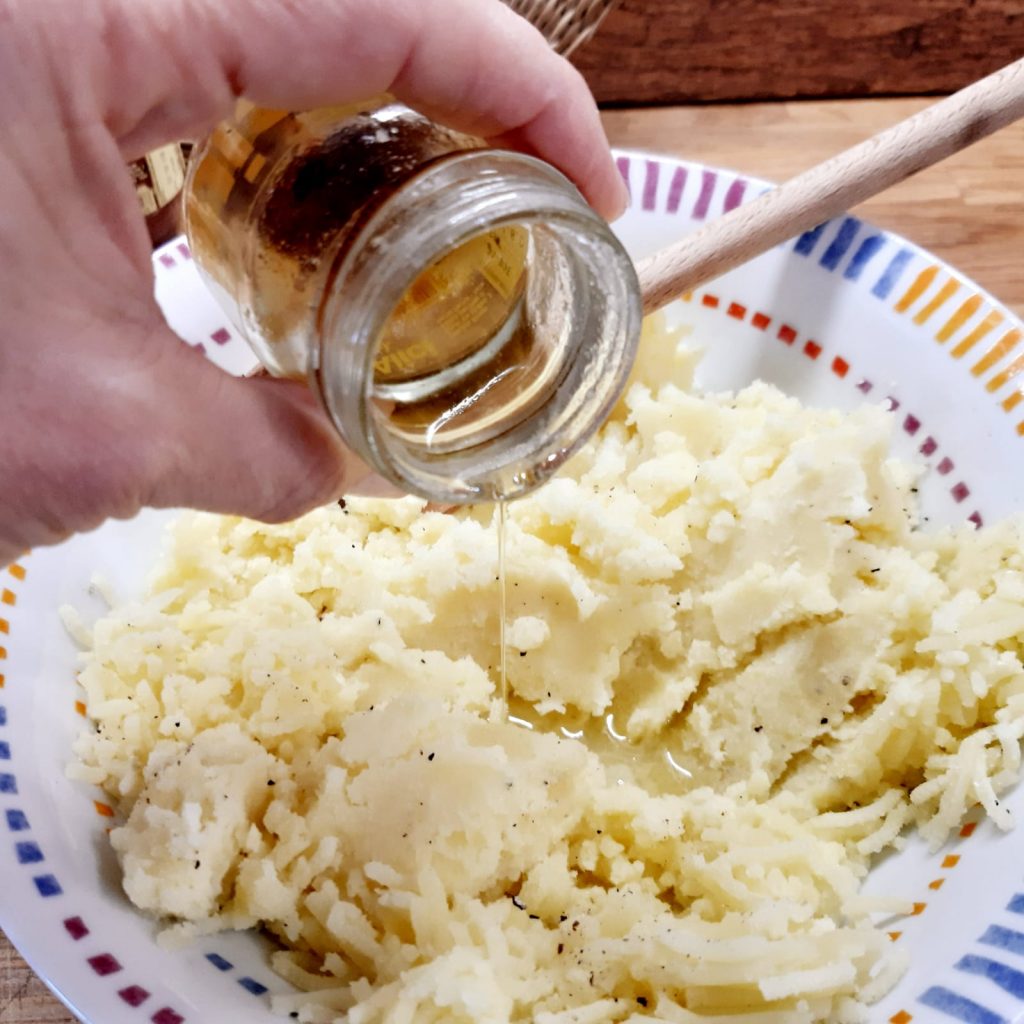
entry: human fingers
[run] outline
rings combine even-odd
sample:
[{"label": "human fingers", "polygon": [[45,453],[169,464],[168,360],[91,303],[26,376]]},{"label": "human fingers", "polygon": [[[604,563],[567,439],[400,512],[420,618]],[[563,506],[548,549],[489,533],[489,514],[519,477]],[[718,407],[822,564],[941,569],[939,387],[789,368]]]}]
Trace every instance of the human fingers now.
[{"label": "human fingers", "polygon": [[11,360],[10,375],[0,382],[5,422],[0,454],[5,476],[5,498],[0,510],[0,566],[26,549],[59,542],[71,534],[96,527],[108,517],[129,518],[145,506],[188,507],[270,521],[285,521],[346,494],[392,495],[396,493],[345,447],[309,390],[297,381],[233,378],[184,345],[163,323],[146,330],[122,323],[119,328],[126,348],[119,356],[105,355],[84,331],[70,350],[35,346],[35,360]]},{"label": "human fingers", "polygon": [[255,0],[104,0],[104,49],[95,76],[100,115],[130,155],[169,138],[195,136],[230,111],[234,98],[242,94],[263,105],[297,109],[363,99],[388,91],[450,126],[537,154],[563,170],[603,216],[614,217],[625,207],[626,191],[613,163],[593,98],[580,74],[554,53],[534,28],[497,0]]},{"label": "human fingers", "polygon": [[152,385],[159,397],[155,405],[161,411],[139,427],[147,432],[146,444],[154,449],[152,481],[143,503],[159,507],[183,506],[271,521],[285,521],[346,494],[391,495],[398,493],[345,446],[311,391],[300,382],[274,379],[262,373],[246,379],[231,377],[189,351],[170,333],[152,343],[174,347],[174,357],[164,361],[175,368]]}]

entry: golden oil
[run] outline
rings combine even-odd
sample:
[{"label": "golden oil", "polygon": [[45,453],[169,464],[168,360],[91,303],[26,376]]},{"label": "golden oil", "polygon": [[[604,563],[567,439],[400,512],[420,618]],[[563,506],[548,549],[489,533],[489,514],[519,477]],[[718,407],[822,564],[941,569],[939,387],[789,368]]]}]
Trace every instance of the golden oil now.
[{"label": "golden oil", "polygon": [[448,129],[387,97],[358,104],[305,111],[271,110],[244,104],[194,150],[186,190],[186,227],[196,264],[214,294],[271,374],[307,380],[350,449],[395,485],[439,503],[463,504],[513,497],[538,486],[593,433],[616,400],[628,376],[639,336],[640,304],[635,271],[621,244],[568,180],[547,164],[522,154],[488,148],[485,142]]}]

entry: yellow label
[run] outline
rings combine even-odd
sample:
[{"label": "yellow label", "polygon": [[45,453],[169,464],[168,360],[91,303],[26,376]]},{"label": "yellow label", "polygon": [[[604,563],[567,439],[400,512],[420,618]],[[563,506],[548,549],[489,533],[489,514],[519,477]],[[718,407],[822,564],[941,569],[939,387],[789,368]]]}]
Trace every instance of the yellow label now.
[{"label": "yellow label", "polygon": [[480,273],[504,299],[510,298],[519,284],[524,271],[528,244],[528,231],[517,225],[498,229],[474,241],[482,244],[484,249],[481,261]]},{"label": "yellow label", "polygon": [[380,338],[374,366],[379,381],[383,383],[426,375],[453,365],[484,344],[507,319],[525,282],[528,230],[519,226],[508,226],[479,235],[444,256],[421,273],[399,301]]},{"label": "yellow label", "polygon": [[376,357],[374,364],[375,373],[382,378],[393,378],[416,372],[417,368],[438,358],[436,347],[428,340],[422,340],[402,348],[387,348],[382,345]]}]

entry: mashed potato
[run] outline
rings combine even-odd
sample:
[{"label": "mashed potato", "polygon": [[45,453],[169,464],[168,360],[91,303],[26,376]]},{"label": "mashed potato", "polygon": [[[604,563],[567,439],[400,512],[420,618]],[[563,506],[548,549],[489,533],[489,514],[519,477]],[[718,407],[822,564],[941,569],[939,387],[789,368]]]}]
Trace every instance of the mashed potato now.
[{"label": "mashed potato", "polygon": [[693,357],[663,332],[649,332],[633,382],[611,421],[559,479],[508,509],[509,677],[517,722],[505,720],[498,702],[496,547],[491,511],[428,513],[417,501],[349,503],[280,527],[195,514],[179,522],[146,600],[117,608],[96,624],[81,676],[94,726],[78,741],[76,775],[105,788],[125,818],[112,834],[130,899],[183,934],[262,925],[282,941],[273,965],[302,991],[275,1003],[306,1022],[611,1024],[615,1022],[858,1022],[903,969],[898,949],[870,923],[874,905],[858,893],[872,858],[914,823],[938,843],[976,801],[1003,827],[1011,825],[997,795],[1017,778],[1024,721],[1024,570],[1020,523],[929,535],[916,530],[915,471],[889,458],[890,417],[874,407],[848,414],[808,409],[761,383],[733,395],[696,396],[689,385]]}]

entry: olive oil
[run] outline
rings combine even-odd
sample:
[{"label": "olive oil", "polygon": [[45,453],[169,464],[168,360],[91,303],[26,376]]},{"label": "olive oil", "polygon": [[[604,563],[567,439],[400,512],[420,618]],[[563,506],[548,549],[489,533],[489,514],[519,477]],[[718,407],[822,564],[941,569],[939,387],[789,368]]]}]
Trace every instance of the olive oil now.
[{"label": "olive oil", "polygon": [[497,546],[497,586],[500,701],[503,719],[516,726],[557,735],[565,739],[580,742],[597,755],[611,775],[621,783],[634,783],[652,793],[667,794],[683,792],[693,785],[693,776],[662,733],[632,741],[621,724],[626,711],[614,705],[602,715],[592,715],[574,708],[561,712],[540,713],[534,704],[516,694],[508,679],[508,627],[509,623],[507,557],[508,508],[505,500],[497,502],[494,516]]},{"label": "olive oil", "polygon": [[506,566],[506,529],[507,509],[505,500],[500,500],[497,504],[497,554],[499,605],[499,646],[500,686],[502,717],[507,719],[509,704],[507,669],[507,589]]},{"label": "olive oil", "polygon": [[635,783],[653,793],[666,794],[683,792],[692,785],[692,775],[660,735],[632,742],[616,721],[614,710],[602,716],[595,716],[572,710],[562,713],[540,714],[531,703],[512,694],[508,700],[508,720],[522,727],[542,732],[548,732],[582,743],[598,756],[612,775],[622,783]]},{"label": "olive oil", "polygon": [[408,444],[421,447],[436,457],[484,444],[517,427],[539,410],[559,382],[559,363],[551,351],[552,337],[536,329],[528,305],[532,240],[529,230],[512,224],[471,240],[424,271],[404,294],[383,329],[374,360],[373,401],[377,415],[387,418],[389,433]]},{"label": "olive oil", "polygon": [[347,106],[294,111],[265,109],[245,102],[194,149],[185,195],[186,228],[197,267],[210,289],[272,375],[304,380],[317,395],[342,439],[366,463],[399,488],[437,503],[468,504],[515,497],[541,484],[602,422],[628,377],[638,339],[641,313],[636,272],[620,242],[564,175],[541,161],[444,127],[386,96]]}]

